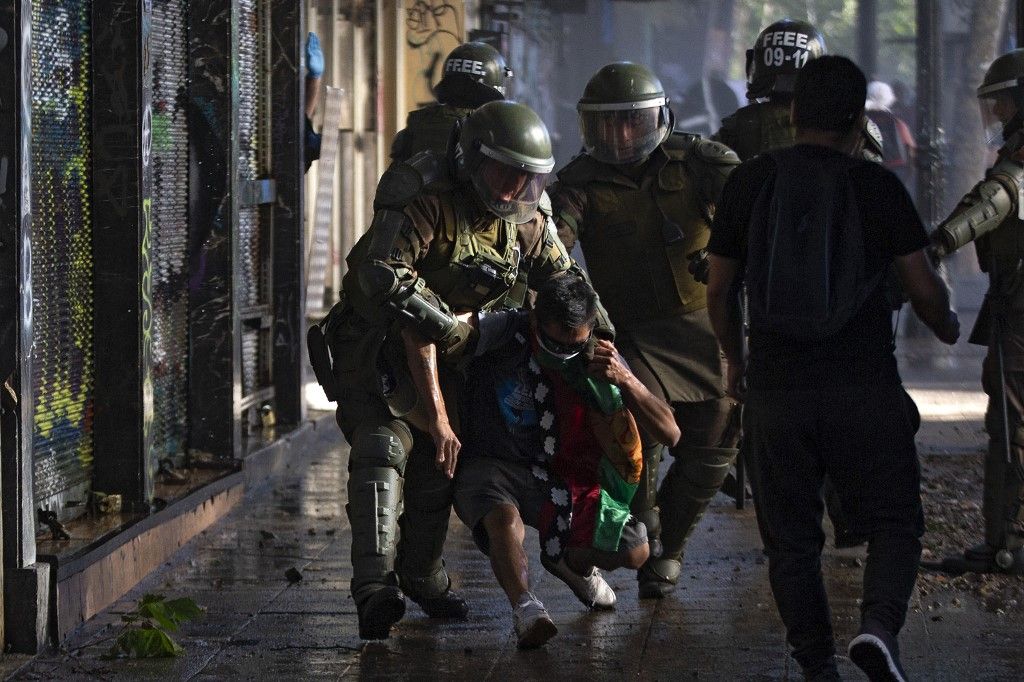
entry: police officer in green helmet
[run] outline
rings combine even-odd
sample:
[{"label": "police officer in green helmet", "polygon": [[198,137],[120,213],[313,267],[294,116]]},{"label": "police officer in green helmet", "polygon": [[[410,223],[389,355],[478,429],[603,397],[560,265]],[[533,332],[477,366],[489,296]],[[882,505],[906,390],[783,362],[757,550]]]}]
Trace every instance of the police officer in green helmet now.
[{"label": "police officer in green helmet", "polygon": [[983,511],[985,526],[984,542],[966,550],[962,556],[944,559],[940,567],[951,572],[1000,572],[1024,575],[1024,280],[1019,269],[1024,255],[1024,209],[1021,198],[1024,187],[1024,49],[1016,49],[992,61],[977,91],[988,145],[1001,144],[995,163],[931,236],[938,255],[944,256],[974,240],[980,268],[989,275],[990,285],[969,342],[989,348],[982,369],[982,385],[989,397],[985,423],[990,442],[985,463]]},{"label": "police officer in green helmet", "polygon": [[647,527],[653,555],[638,574],[641,597],[660,598],[670,592],[679,578],[684,544],[734,461],[736,450],[721,446],[732,406],[724,391],[721,356],[706,312],[705,287],[689,273],[687,257],[706,246],[715,203],[727,176],[740,160],[726,146],[673,130],[673,119],[662,84],[650,70],[638,64],[623,62],[606,65],[589,80],[577,107],[585,150],[558,173],[558,181],[549,189],[560,236],[568,248],[579,242],[592,281],[617,330],[617,346],[638,378],[653,392],[672,404],[683,436],[671,453],[675,459],[659,491],[656,487],[661,448],[652,444],[645,452],[645,471],[632,511]]},{"label": "police officer in green helmet", "polygon": [[[481,106],[464,121],[453,153],[442,158],[428,150],[388,169],[378,186],[373,224],[348,255],[341,302],[309,334],[311,361],[328,396],[338,401],[337,421],[350,445],[347,512],[352,530],[352,591],[358,612],[360,636],[365,639],[386,638],[405,610],[404,592],[432,616],[464,618],[468,610],[463,599],[453,592],[441,558],[452,502],[452,481],[459,446],[457,402],[461,379],[454,366],[474,345],[476,331],[457,315],[523,305],[528,289],[575,267],[557,236],[543,189],[554,163],[548,132],[539,117],[525,105],[498,100]],[[434,374],[438,390],[420,390],[426,374]]]},{"label": "police officer in green helmet", "polygon": [[751,103],[723,120],[721,129],[711,138],[729,146],[744,161],[766,150],[791,145],[795,138],[795,131],[790,121],[790,106],[797,71],[809,61],[826,53],[824,38],[812,24],[804,21],[784,19],[768,26],[759,34],[752,49],[748,50],[746,56],[746,69],[748,81],[747,97]]},{"label": "police officer in green helmet", "polygon": [[443,155],[447,148],[453,129],[457,123],[483,104],[505,98],[507,82],[513,75],[504,58],[495,48],[483,42],[469,42],[458,46],[446,57],[442,69],[442,78],[433,90],[438,102],[413,111],[408,115],[406,127],[397,134],[393,142],[390,154],[393,161],[405,161],[419,152],[429,149]]}]

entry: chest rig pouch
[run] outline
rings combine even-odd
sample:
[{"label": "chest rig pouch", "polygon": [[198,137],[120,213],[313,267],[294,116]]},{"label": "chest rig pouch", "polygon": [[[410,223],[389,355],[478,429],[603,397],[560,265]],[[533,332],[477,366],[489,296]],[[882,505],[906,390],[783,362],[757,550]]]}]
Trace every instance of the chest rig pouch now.
[{"label": "chest rig pouch", "polygon": [[419,276],[456,312],[485,311],[500,306],[517,283],[521,254],[517,239],[517,227],[512,223],[495,218],[485,229],[477,229],[455,201],[444,201],[441,206],[444,224],[438,231],[435,243],[431,245],[431,253],[418,269]]}]

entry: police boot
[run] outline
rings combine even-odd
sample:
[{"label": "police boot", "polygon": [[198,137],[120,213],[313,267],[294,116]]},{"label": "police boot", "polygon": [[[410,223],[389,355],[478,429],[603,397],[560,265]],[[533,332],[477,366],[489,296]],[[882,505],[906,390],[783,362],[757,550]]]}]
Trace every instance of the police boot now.
[{"label": "police boot", "polygon": [[[1024,548],[995,550],[991,554],[985,555],[981,547],[972,547],[961,556],[945,558],[938,566],[940,570],[957,575],[968,573],[999,573],[1013,575],[1024,575]],[[967,556],[969,551],[972,556]]]},{"label": "police boot", "polygon": [[662,484],[658,494],[662,531],[662,553],[660,557],[649,559],[638,573],[641,598],[661,598],[672,592],[679,576],[685,543],[702,516],[709,502],[719,489],[737,454],[734,448],[683,446],[674,453],[675,459]]},{"label": "police boot", "polygon": [[386,639],[390,636],[390,627],[403,618],[406,608],[406,603],[401,591],[397,586],[389,585],[375,589],[357,605],[359,632],[359,638],[366,640],[373,640]]},{"label": "police boot", "polygon": [[430,618],[465,620],[468,614],[468,604],[458,593],[451,589],[451,581],[443,567],[429,576],[421,578],[412,578],[400,577],[400,587]]},{"label": "police boot", "polygon": [[407,428],[401,422],[393,421],[385,424],[369,424],[355,430],[350,451],[347,513],[351,528],[352,594],[358,610],[360,637],[364,639],[382,639],[389,637],[390,627],[404,615],[405,603],[394,574],[398,512],[401,504],[403,483],[401,472],[412,440]]},{"label": "police boot", "polygon": [[[404,510],[399,520],[401,532],[397,563],[400,585],[407,596],[420,606],[425,613],[431,618],[465,619],[468,612],[467,602],[451,588],[451,581],[445,569],[442,557],[450,517],[453,482],[434,467],[433,448],[425,448],[414,451],[406,468]],[[423,442],[429,442],[429,436],[424,436]]]}]

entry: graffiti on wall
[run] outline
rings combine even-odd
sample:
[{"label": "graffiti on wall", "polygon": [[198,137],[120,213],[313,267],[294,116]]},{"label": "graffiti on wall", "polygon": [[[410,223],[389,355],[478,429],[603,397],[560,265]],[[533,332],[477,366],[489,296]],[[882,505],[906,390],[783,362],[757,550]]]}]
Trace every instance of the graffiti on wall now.
[{"label": "graffiti on wall", "polygon": [[405,23],[406,52],[405,56],[406,74],[406,105],[410,110],[434,102],[433,88],[441,78],[444,57],[464,40],[464,4],[457,0],[406,0]]}]

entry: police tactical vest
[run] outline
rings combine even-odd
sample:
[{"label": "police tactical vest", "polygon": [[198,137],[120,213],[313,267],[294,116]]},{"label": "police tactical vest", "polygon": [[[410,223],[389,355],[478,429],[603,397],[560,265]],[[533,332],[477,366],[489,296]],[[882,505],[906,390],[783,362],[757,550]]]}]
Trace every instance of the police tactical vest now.
[{"label": "police tactical vest", "polygon": [[683,161],[691,151],[696,139],[691,136],[674,135],[652,154],[642,176],[635,181],[610,165],[601,163],[582,153],[558,174],[561,183],[587,191],[587,207],[578,236],[591,280],[601,296],[601,300],[616,326],[631,321],[660,318],[706,308],[706,289],[688,272],[688,255],[706,246],[710,235],[705,206],[696,184]]},{"label": "police tactical vest", "polygon": [[391,158],[396,161],[405,161],[421,151],[430,150],[444,157],[455,125],[471,113],[472,109],[455,107],[442,104],[434,104],[408,113],[406,128],[397,134],[391,149]]},{"label": "police tactical vest", "polygon": [[519,272],[520,250],[517,239],[518,229],[515,224],[486,214],[487,226],[475,224],[467,214],[466,201],[462,201],[453,193],[447,193],[441,197],[441,208],[444,219],[425,258],[417,266],[417,273],[434,292],[455,312],[489,310],[505,304],[507,296],[515,284]]},{"label": "police tactical vest", "polygon": [[735,151],[741,160],[745,161],[765,151],[792,145],[795,140],[795,129],[790,122],[790,109],[788,105],[765,102],[751,104],[738,110],[724,121],[722,128],[713,138],[727,145]]}]

